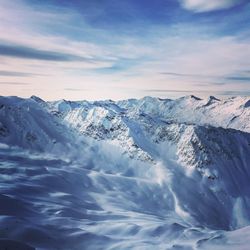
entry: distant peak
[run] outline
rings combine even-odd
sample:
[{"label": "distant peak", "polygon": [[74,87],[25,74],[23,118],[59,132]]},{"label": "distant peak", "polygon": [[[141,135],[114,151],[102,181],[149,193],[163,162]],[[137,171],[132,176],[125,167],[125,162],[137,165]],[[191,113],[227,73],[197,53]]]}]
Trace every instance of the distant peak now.
[{"label": "distant peak", "polygon": [[209,96],[208,100],[212,100],[211,101],[213,100],[215,101],[219,101],[221,100],[213,96]]},{"label": "distant peak", "polygon": [[67,99],[62,99],[58,101],[59,104],[63,104],[70,105],[72,104],[72,101],[66,100]]},{"label": "distant peak", "polygon": [[33,94],[30,98],[39,103],[41,103],[46,102],[44,100],[39,97],[38,97],[34,95]]},{"label": "distant peak", "polygon": [[209,96],[207,100],[205,105],[202,107],[205,107],[213,104],[220,101],[221,100],[213,96]]},{"label": "distant peak", "polygon": [[186,95],[188,96],[184,96],[179,99],[182,100],[180,99],[184,100],[190,100],[191,99],[192,100],[201,101],[202,99],[193,95]]},{"label": "distant peak", "polygon": [[157,100],[158,98],[153,97],[149,96],[146,96],[142,98],[142,100],[149,101],[153,100]]},{"label": "distant peak", "polygon": [[202,99],[193,95],[190,95],[190,98],[197,100],[202,100]]},{"label": "distant peak", "polygon": [[250,107],[250,100],[249,100],[244,104],[244,108],[246,108]]},{"label": "distant peak", "polygon": [[163,102],[167,103],[165,102],[170,102],[174,100],[167,98],[158,98],[159,101]]}]

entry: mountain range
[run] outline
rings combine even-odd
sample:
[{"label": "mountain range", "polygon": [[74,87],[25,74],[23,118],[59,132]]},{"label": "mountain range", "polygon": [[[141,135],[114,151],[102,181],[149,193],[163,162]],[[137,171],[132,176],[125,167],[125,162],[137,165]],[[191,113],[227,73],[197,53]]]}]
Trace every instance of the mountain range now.
[{"label": "mountain range", "polygon": [[248,97],[234,97],[221,99],[211,96],[204,99],[192,95],[173,100],[148,97],[118,101],[71,101],[63,100],[47,102],[35,96],[25,99],[17,97],[0,97],[0,200],[0,249],[77,249],[216,249],[248,249],[250,238],[250,101]]}]

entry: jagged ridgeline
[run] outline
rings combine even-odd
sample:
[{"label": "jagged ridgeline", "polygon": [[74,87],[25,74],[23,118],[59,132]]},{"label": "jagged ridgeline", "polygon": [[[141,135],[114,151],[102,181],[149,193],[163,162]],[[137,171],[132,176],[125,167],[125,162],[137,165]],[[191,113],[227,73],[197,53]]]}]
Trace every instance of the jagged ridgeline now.
[{"label": "jagged ridgeline", "polygon": [[148,97],[114,102],[110,100],[96,102],[63,100],[47,103],[35,95],[28,99],[13,97],[0,97],[0,178],[1,198],[0,205],[0,249],[167,249],[235,249],[244,249],[250,242],[250,196],[250,110],[249,99],[245,97],[234,97],[221,100],[215,97],[203,99],[193,96],[188,96],[173,100]]}]

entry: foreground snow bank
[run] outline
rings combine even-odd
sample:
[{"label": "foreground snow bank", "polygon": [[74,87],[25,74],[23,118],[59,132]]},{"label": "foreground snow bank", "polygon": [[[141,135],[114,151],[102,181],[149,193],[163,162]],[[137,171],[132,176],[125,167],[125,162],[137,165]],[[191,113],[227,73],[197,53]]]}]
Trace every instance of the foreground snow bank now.
[{"label": "foreground snow bank", "polygon": [[[250,232],[249,227],[230,232],[219,230],[213,230],[203,226],[200,221],[189,218],[182,210],[182,201],[178,200],[170,184],[156,178],[129,176],[90,169],[72,162],[66,162],[60,158],[48,159],[47,155],[41,154],[31,155],[24,151],[9,149],[0,149],[1,162],[0,169],[1,174],[0,219],[0,249],[7,249],[82,249],[207,249],[247,249],[250,239]],[[191,188],[181,184],[180,189]],[[192,192],[189,199],[193,199]],[[157,173],[162,170],[157,169]]]}]

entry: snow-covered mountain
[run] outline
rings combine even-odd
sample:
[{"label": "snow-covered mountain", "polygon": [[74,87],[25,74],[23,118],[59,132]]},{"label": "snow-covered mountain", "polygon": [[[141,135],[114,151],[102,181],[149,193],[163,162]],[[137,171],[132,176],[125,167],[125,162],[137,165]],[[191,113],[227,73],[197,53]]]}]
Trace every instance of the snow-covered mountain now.
[{"label": "snow-covered mountain", "polygon": [[43,106],[44,102],[42,100],[30,98],[31,99],[23,99],[16,97],[1,97],[0,102],[0,128],[1,142],[9,145],[22,147],[27,149],[43,151],[49,151],[58,148],[59,152],[61,147],[67,147],[67,143],[75,141],[71,139],[76,135],[68,130],[66,126],[61,123],[61,120],[49,113]]},{"label": "snow-covered mountain", "polygon": [[52,102],[46,102],[37,97],[33,96],[28,99],[13,97],[0,97],[0,120],[1,196],[0,223],[4,229],[0,234],[0,245],[12,249],[28,249],[27,244],[38,249],[232,249],[245,249],[250,242],[250,196],[250,124],[250,99],[243,97],[238,97],[221,100],[214,97],[203,99],[193,96],[187,96],[174,100],[149,97],[114,102],[110,100],[92,102],[63,100]]}]

